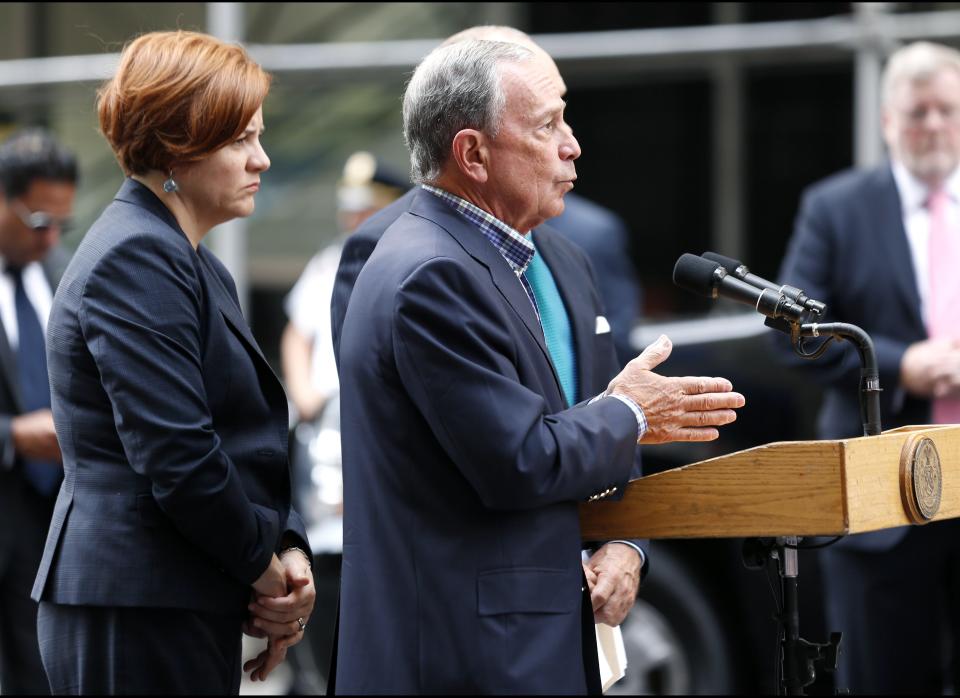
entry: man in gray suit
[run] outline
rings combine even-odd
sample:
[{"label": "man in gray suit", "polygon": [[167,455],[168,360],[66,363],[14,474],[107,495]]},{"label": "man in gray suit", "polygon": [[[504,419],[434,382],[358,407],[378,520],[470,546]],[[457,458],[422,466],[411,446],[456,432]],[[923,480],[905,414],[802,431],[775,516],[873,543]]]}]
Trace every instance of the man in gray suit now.
[{"label": "man in gray suit", "polygon": [[37,604],[29,597],[44,546],[53,506],[62,476],[59,448],[51,414],[44,348],[44,330],[56,286],[68,258],[58,244],[72,212],[78,174],[76,158],[43,130],[33,129],[17,132],[0,145],[0,689],[5,694],[49,694],[49,685],[39,657],[36,629]]}]

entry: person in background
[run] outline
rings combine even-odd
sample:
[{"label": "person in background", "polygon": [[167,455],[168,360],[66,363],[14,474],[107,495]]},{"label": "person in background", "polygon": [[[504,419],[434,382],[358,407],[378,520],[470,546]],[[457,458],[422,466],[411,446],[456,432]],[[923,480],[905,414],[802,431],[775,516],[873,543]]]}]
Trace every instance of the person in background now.
[{"label": "person in background", "polygon": [[341,233],[310,260],[286,300],[285,307],[289,320],[281,338],[281,358],[286,389],[296,412],[291,444],[291,462],[294,501],[306,524],[308,536],[314,554],[313,571],[317,595],[310,636],[291,651],[291,662],[297,668],[295,690],[306,693],[322,685],[328,675],[339,582],[342,545],[342,484],[339,429],[339,385],[331,335],[330,303],[334,280],[344,244],[350,234],[370,216],[402,195],[409,185],[367,151],[358,151],[347,159],[336,191],[338,225]]},{"label": "person in background", "polygon": [[339,386],[331,336],[330,303],[334,280],[344,244],[350,234],[369,217],[401,196],[409,186],[365,150],[351,154],[344,165],[342,177],[337,186],[337,216],[341,234],[311,258],[286,300],[285,307],[289,319],[281,339],[281,360],[286,387],[296,411],[297,421],[310,422],[317,417],[329,400],[335,397]]},{"label": "person in background", "polygon": [[[960,423],[960,131],[960,52],[944,46],[920,41],[897,50],[888,60],[882,79],[882,128],[890,160],[872,169],[842,171],[810,186],[804,193],[779,279],[828,304],[829,321],[853,322],[873,338],[880,370],[882,424],[885,429],[914,424]],[[837,686],[858,693],[883,694],[905,693],[935,695],[960,688],[960,521],[955,519],[918,527],[903,527],[849,537],[822,553],[829,625],[844,634]],[[858,391],[860,360],[851,342],[836,342],[818,362],[797,360],[781,335],[777,344],[797,369],[807,371],[827,388],[818,421],[818,438],[833,439],[862,436]]]},{"label": "person in background", "polygon": [[[63,275],[49,313],[47,354],[53,417],[63,456],[64,477],[31,597],[40,602],[38,625],[40,652],[52,692],[59,694],[237,694],[243,670],[262,680],[284,659],[287,647],[300,641],[315,599],[305,527],[291,506],[287,452],[287,399],[241,314],[233,280],[224,266],[201,242],[212,226],[253,213],[255,196],[270,162],[259,140],[264,127],[262,109],[271,78],[239,47],[193,31],[147,32],[124,46],[116,73],[97,93],[99,125],[126,176],[118,193],[88,231]],[[269,638],[266,650],[240,667],[243,630]]]},{"label": "person in background", "polygon": [[37,605],[30,596],[62,477],[61,455],[50,406],[44,335],[53,295],[69,257],[59,244],[61,235],[69,229],[78,178],[77,158],[44,130],[33,128],[16,132],[0,145],[0,352],[0,689],[5,694],[47,694],[50,688],[40,658],[37,639]]}]

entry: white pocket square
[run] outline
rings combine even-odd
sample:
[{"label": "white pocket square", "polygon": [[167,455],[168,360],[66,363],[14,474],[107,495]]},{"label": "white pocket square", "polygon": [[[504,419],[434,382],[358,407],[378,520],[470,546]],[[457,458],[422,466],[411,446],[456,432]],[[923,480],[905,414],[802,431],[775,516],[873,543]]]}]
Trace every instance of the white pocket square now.
[{"label": "white pocket square", "polygon": [[609,323],[605,316],[599,315],[596,318],[596,326],[595,333],[598,334],[609,333],[611,330]]}]

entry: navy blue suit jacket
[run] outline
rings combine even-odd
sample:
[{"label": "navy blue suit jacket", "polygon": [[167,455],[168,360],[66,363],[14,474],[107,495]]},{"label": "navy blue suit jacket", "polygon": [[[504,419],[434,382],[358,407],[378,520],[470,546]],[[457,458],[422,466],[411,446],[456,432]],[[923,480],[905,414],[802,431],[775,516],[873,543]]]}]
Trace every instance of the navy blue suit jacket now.
[{"label": "navy blue suit jacket", "polygon": [[146,187],[129,178],[84,238],[60,282],[48,322],[47,349],[54,420],[63,454],[65,474],[33,592],[34,599],[76,605],[173,607],[245,615],[251,585],[266,568],[286,530],[306,544],[304,526],[291,507],[287,449],[287,402],[280,384],[260,352],[239,309],[235,287],[225,267],[202,245],[196,252],[170,212]]},{"label": "navy blue suit jacket", "polygon": [[[874,341],[880,371],[882,424],[884,429],[930,422],[930,402],[910,396],[899,387],[900,361],[909,344],[928,338],[921,315],[918,290],[902,216],[901,205],[890,165],[868,170],[846,170],[817,183],[804,192],[793,235],[778,280],[803,289],[810,296],[829,305],[826,320],[852,323],[864,329]],[[821,359],[811,361],[795,358],[784,335],[772,336],[783,356],[799,369],[808,372],[825,386],[824,399],[818,419],[818,438],[833,439],[861,436],[863,432],[858,401],[860,361],[852,342],[835,342]],[[852,537],[848,543],[864,549],[887,549],[900,540],[908,529],[898,528]]]},{"label": "navy blue suit jacket", "polygon": [[421,187],[413,187],[402,196],[371,216],[345,239],[331,297],[331,326],[334,349],[334,356],[339,371],[340,363],[340,344],[343,325],[350,299],[360,272],[372,254],[377,244],[388,227],[408,210]]},{"label": "navy blue suit jacket", "polygon": [[613,397],[567,409],[532,306],[520,282],[496,249],[469,223],[432,194],[420,190],[406,213],[390,226],[360,274],[347,311],[341,342],[341,416],[345,496],[343,565],[336,681],[338,693],[584,693],[587,689],[583,652],[581,544],[577,502],[629,479],[634,459],[637,424],[632,411]]},{"label": "navy blue suit jacket", "polygon": [[[596,318],[606,313],[597,276],[588,256],[581,247],[570,239],[575,236],[560,233],[548,225],[541,225],[533,231],[533,239],[538,250],[543,256],[558,286],[570,319],[577,365],[578,395],[581,400],[588,399],[606,390],[609,381],[622,370],[615,346],[617,339],[613,320],[609,322],[613,332],[596,333]],[[331,304],[331,325],[335,359],[339,370],[341,336],[348,305],[359,274],[389,226],[410,209],[421,188],[414,187],[398,199],[369,218],[346,239],[334,283]],[[642,477],[640,448],[636,450],[633,478]],[[646,550],[648,541],[637,539],[632,542]],[[649,570],[648,559],[641,570],[644,576]],[[591,217],[578,215],[577,220],[587,222]]]}]

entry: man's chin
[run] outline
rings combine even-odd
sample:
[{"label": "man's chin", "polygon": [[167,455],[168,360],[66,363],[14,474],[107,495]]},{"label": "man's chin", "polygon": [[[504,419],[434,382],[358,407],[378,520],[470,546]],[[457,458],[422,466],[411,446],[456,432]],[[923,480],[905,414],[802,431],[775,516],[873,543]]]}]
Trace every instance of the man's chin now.
[{"label": "man's chin", "polygon": [[956,169],[958,164],[958,160],[950,156],[940,154],[936,154],[916,159],[913,163],[913,166],[909,168],[914,175],[920,179],[927,182],[939,182],[948,178]]},{"label": "man's chin", "polygon": [[565,209],[565,202],[563,196],[560,196],[556,201],[551,208],[549,213],[548,218],[554,218],[561,215]]}]

